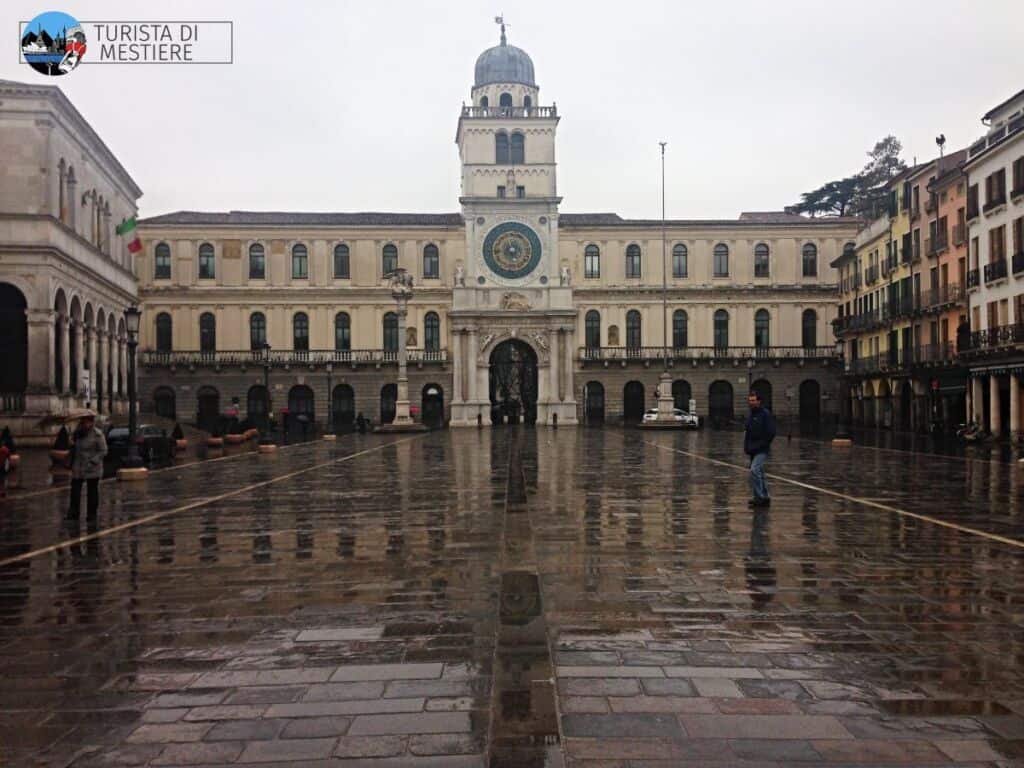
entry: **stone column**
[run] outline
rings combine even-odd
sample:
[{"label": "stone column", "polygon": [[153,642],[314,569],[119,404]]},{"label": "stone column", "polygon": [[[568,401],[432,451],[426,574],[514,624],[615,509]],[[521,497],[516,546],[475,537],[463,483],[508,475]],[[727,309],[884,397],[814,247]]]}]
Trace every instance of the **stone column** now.
[{"label": "stone column", "polygon": [[560,363],[560,377],[559,400],[565,403],[567,392],[573,395],[571,399],[575,399],[574,392],[572,361],[573,348],[569,345],[570,335],[569,329],[562,327],[559,331],[561,356]]},{"label": "stone column", "polygon": [[477,331],[476,327],[472,327],[468,329],[468,346],[466,366],[468,374],[468,400],[472,403],[477,403],[477,368],[476,363],[478,346]]},{"label": "stone column", "polygon": [[96,333],[97,339],[97,354],[94,367],[93,388],[96,403],[95,410],[99,413],[103,413],[103,400],[107,393],[106,384],[104,380],[106,355],[104,349],[107,343],[107,334],[101,327]]},{"label": "stone column", "polygon": [[97,374],[96,365],[97,331],[94,323],[89,325],[86,330],[88,349],[87,347],[89,378],[89,388],[90,392],[88,397],[89,403],[89,408],[93,406],[96,389]]},{"label": "stone column", "polygon": [[1009,391],[1010,405],[1010,418],[1009,433],[1012,440],[1016,441],[1021,431],[1020,412],[1020,386],[1018,377],[1011,373],[1009,377],[1010,387]]},{"label": "stone column", "polygon": [[[120,393],[119,385],[120,342],[115,332],[110,338],[110,367],[111,365],[110,380],[111,394],[115,403]],[[116,409],[112,408],[112,411]]]},{"label": "stone column", "polygon": [[60,395],[71,391],[70,377],[71,365],[71,346],[70,322],[67,316],[61,315],[58,319],[58,324],[57,331],[61,336],[61,358],[58,364],[61,366],[62,378],[62,385]]},{"label": "stone column", "polygon": [[548,332],[549,344],[549,388],[548,399],[550,403],[554,403],[559,397],[559,332],[553,329]]},{"label": "stone column", "polygon": [[75,347],[74,351],[77,379],[73,394],[81,396],[83,389],[82,383],[83,379],[82,371],[84,370],[84,324],[80,321],[74,321],[74,339]]},{"label": "stone column", "polygon": [[999,377],[995,375],[989,375],[990,399],[989,430],[993,437],[1000,437],[1002,433],[999,380]]},{"label": "stone column", "polygon": [[55,390],[54,329],[55,312],[51,310],[27,310],[27,341],[28,355],[27,378],[27,393],[50,395]]},{"label": "stone column", "polygon": [[453,381],[452,404],[461,404],[463,401],[463,383],[462,379],[463,359],[462,339],[463,335],[461,329],[453,331]]},{"label": "stone column", "polygon": [[983,382],[981,377],[973,377],[970,379],[971,391],[971,408],[970,419],[980,426],[984,426]]}]

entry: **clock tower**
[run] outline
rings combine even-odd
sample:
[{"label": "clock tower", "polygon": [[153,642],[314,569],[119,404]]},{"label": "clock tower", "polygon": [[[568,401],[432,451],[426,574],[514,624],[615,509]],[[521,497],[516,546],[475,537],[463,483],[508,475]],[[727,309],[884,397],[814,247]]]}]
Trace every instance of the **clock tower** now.
[{"label": "clock tower", "polygon": [[505,22],[499,17],[501,43],[483,52],[477,59],[470,104],[462,105],[456,136],[462,170],[460,201],[465,222],[466,244],[465,258],[457,265],[451,317],[454,384],[452,426],[517,422],[574,424],[577,418],[572,377],[575,324],[569,264],[560,261],[558,249],[558,198],[556,183],[555,138],[559,118],[555,105],[541,105],[532,61],[525,51],[508,43]]}]

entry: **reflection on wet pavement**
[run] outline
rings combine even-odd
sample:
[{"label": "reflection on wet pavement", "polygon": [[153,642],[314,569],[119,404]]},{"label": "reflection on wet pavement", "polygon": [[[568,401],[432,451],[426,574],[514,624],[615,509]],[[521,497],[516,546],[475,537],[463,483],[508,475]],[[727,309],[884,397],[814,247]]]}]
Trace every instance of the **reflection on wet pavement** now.
[{"label": "reflection on wet pavement", "polygon": [[[1024,542],[1020,468],[1010,464],[855,447],[841,452],[813,440],[780,438],[769,466],[774,502],[769,512],[750,513],[739,434],[522,429],[432,433],[399,442],[390,436],[359,436],[154,473],[143,485],[105,484],[97,530],[63,521],[64,493],[45,494],[0,505],[0,562],[22,557],[0,568],[0,765],[95,766],[132,765],[584,766],[1013,765],[1024,763],[1024,548],[986,538],[986,533]],[[865,505],[858,498],[976,529],[975,535]]]}]

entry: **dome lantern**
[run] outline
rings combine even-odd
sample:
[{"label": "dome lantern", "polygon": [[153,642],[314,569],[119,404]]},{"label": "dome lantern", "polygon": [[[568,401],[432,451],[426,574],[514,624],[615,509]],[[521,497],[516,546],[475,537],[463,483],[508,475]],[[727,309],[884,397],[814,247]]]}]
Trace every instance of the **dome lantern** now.
[{"label": "dome lantern", "polygon": [[518,47],[508,44],[505,30],[506,26],[502,17],[496,17],[495,21],[501,25],[500,44],[486,50],[476,60],[474,88],[492,84],[519,84],[536,88],[533,62],[527,53]]}]

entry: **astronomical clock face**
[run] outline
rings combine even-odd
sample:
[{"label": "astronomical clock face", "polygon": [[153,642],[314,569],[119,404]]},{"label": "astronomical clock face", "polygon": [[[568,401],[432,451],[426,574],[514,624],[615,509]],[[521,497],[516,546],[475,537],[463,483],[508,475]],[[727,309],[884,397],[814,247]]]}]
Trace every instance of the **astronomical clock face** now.
[{"label": "astronomical clock face", "polygon": [[536,269],[541,259],[541,244],[537,235],[529,226],[516,222],[506,222],[496,226],[487,234],[483,246],[483,258],[489,269],[502,278],[513,280],[526,277]]}]

